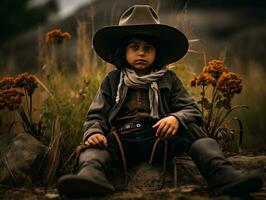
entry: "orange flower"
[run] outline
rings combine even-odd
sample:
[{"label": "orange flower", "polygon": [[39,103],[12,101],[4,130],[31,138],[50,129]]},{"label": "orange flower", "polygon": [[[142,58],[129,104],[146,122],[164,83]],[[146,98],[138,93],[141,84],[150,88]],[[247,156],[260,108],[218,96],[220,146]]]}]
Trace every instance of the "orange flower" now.
[{"label": "orange flower", "polygon": [[202,86],[206,86],[212,83],[213,83],[214,79],[212,76],[206,73],[202,73],[204,74],[201,74],[196,77],[192,80],[190,84],[192,86],[190,87]]},{"label": "orange flower", "polygon": [[66,32],[62,32],[62,30],[60,29],[54,29],[46,33],[45,42],[48,44],[59,44],[63,43],[64,40],[69,40],[71,37],[70,33]]},{"label": "orange flower", "polygon": [[14,85],[14,78],[12,77],[5,77],[1,80],[0,81],[0,90],[9,89],[13,87]]},{"label": "orange flower", "polygon": [[2,109],[6,107],[10,110],[15,110],[20,106],[22,102],[22,98],[23,94],[19,92],[14,88],[9,88],[11,89],[6,89],[0,92],[0,109]]},{"label": "orange flower", "polygon": [[240,78],[235,73],[231,72],[223,72],[222,76],[221,76],[217,82],[217,89],[222,93],[225,98],[232,99],[234,95],[234,94],[238,94],[241,93],[242,87],[241,82],[242,82]]},{"label": "orange flower", "polygon": [[210,67],[208,65],[203,67],[203,72],[205,73],[209,73],[210,71]]},{"label": "orange flower", "polygon": [[37,82],[34,76],[29,74],[26,72],[27,73],[23,73],[18,75],[17,76],[14,81],[15,82],[15,86],[20,88],[24,88],[27,92],[29,96],[31,96],[36,88],[37,88]]},{"label": "orange flower", "polygon": [[211,74],[216,80],[218,80],[220,76],[221,76],[223,72],[227,72],[228,70],[228,69],[224,67],[224,65],[223,61],[219,60],[213,60],[209,62],[208,61],[208,66],[204,66],[203,68],[203,72]]},{"label": "orange flower", "polygon": [[212,60],[208,62],[208,65],[211,67],[223,68],[224,64],[224,62],[220,60]]}]

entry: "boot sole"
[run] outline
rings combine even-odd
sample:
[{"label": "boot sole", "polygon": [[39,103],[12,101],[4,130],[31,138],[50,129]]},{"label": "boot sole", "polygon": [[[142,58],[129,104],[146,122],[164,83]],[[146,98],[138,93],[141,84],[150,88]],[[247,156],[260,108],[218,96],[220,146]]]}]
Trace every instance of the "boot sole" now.
[{"label": "boot sole", "polygon": [[103,196],[108,194],[112,194],[114,192],[114,188],[109,188],[105,186],[96,183],[85,178],[74,175],[65,175],[58,180],[57,185],[57,186],[60,196],[71,197],[80,197],[99,196]]},{"label": "boot sole", "polygon": [[217,195],[221,195],[221,194],[225,195],[236,196],[245,196],[249,195],[249,194],[257,191],[261,188],[263,184],[263,180],[259,177],[254,176],[256,177],[243,178],[238,181],[231,184],[225,185],[227,186],[217,188],[212,190],[212,194]]}]

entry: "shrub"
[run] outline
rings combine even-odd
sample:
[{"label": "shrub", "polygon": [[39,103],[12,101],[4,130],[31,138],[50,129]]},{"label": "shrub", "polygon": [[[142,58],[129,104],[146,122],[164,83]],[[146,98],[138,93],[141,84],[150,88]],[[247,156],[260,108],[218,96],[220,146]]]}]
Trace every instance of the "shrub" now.
[{"label": "shrub", "polygon": [[[242,124],[238,118],[234,118],[228,119],[232,111],[239,108],[247,108],[247,106],[241,105],[232,106],[232,100],[236,94],[240,94],[242,90],[242,81],[237,74],[231,71],[225,67],[223,62],[219,60],[213,60],[208,63],[208,65],[203,67],[203,72],[195,77],[191,81],[191,87],[200,87],[201,90],[200,95],[200,99],[197,104],[200,104],[203,117],[203,128],[209,135],[209,136],[214,138],[221,142],[224,149],[230,142],[230,140],[234,138],[234,133],[239,132],[240,134],[240,144],[242,141],[242,133],[243,135]],[[232,125],[229,124],[236,120],[239,127],[237,128],[232,128]]]}]

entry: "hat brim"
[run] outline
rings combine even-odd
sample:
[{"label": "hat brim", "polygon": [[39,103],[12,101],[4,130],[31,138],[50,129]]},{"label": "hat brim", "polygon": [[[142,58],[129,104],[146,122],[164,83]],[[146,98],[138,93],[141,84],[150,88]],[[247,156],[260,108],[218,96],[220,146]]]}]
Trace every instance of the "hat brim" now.
[{"label": "hat brim", "polygon": [[93,46],[98,55],[103,59],[108,62],[115,65],[117,63],[113,63],[113,58],[115,50],[125,36],[136,35],[140,35],[151,36],[157,39],[160,45],[160,49],[162,60],[162,64],[165,65],[175,62],[182,58],[186,53],[188,49],[188,40],[184,34],[180,31],[173,27],[161,24],[147,24],[143,25],[139,25],[117,26],[113,26],[105,27],[96,32],[93,38]]}]

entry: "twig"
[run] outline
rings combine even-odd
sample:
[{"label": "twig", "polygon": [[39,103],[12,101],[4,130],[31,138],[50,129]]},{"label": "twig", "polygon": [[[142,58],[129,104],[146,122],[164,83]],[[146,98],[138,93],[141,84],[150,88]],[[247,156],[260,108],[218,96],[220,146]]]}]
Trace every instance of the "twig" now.
[{"label": "twig", "polygon": [[233,120],[236,120],[238,122],[239,128],[239,147],[241,151],[243,140],[243,131],[244,133],[243,129],[243,125],[241,120],[236,117],[234,117]]},{"label": "twig", "polygon": [[57,99],[55,97],[49,90],[42,81],[38,79],[35,75],[33,75],[36,80],[43,88],[53,99]]},{"label": "twig", "polygon": [[15,182],[17,181],[16,177],[13,173],[8,164],[8,162],[6,158],[6,156],[2,156],[4,157],[4,162],[10,174]]},{"label": "twig", "polygon": [[224,121],[233,110],[240,108],[248,108],[248,106],[244,105],[240,105],[232,107],[227,113],[226,113],[218,124],[217,126],[220,127],[223,123]]}]

